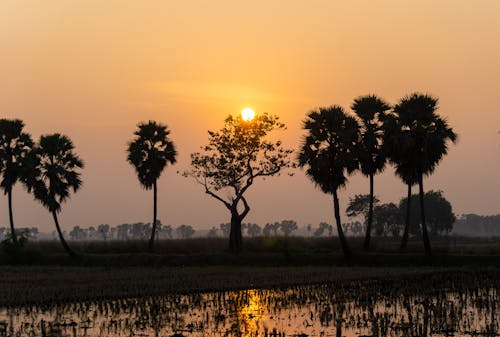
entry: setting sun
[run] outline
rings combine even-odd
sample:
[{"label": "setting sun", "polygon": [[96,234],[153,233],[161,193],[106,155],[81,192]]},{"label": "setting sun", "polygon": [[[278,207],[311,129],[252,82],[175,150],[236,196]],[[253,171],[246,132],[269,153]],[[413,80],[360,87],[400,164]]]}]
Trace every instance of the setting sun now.
[{"label": "setting sun", "polygon": [[248,108],[243,109],[241,113],[243,121],[250,121],[255,117],[255,113],[253,109],[246,107]]}]

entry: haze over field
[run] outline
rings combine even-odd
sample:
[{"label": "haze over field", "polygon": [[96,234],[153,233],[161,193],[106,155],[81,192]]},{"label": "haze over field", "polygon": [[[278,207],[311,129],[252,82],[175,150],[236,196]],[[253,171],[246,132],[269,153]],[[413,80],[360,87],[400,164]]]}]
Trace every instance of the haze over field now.
[{"label": "haze over field", "polygon": [[[126,147],[139,121],[154,120],[168,124],[179,153],[177,165],[167,168],[159,182],[159,219],[168,225],[193,224],[195,228],[207,228],[229,220],[226,209],[204,193],[202,187],[176,173],[189,167],[189,154],[207,142],[207,129],[220,129],[226,116],[250,105],[257,113],[265,111],[278,114],[289,129],[280,136],[290,148],[298,148],[302,134],[301,123],[308,111],[319,106],[338,104],[348,108],[356,96],[374,93],[394,104],[403,95],[416,91],[427,92],[440,98],[440,112],[460,136],[432,177],[424,181],[425,190],[441,189],[457,213],[495,214],[500,212],[500,117],[498,99],[500,84],[499,1],[493,0],[476,3],[468,1],[285,1],[254,1],[244,4],[232,1],[148,2],[101,1],[48,2],[7,0],[0,2],[0,117],[24,119],[28,131],[36,138],[45,133],[60,132],[70,136],[86,165],[83,188],[64,205],[61,215],[62,227],[151,221],[152,194],[141,189],[133,169],[126,161]],[[300,170],[292,177],[286,176],[256,182],[247,198],[252,209],[245,221],[261,223],[293,218],[301,224],[333,221],[331,198],[317,190]],[[51,215],[18,186],[14,190],[14,210],[17,227],[37,225],[43,230],[52,230]],[[406,192],[406,186],[395,177],[389,166],[385,173],[375,178],[375,192],[383,202],[398,201]],[[368,179],[357,173],[341,193],[341,206],[344,210],[349,196],[368,192]],[[8,225],[6,197],[0,197],[0,226]]]}]

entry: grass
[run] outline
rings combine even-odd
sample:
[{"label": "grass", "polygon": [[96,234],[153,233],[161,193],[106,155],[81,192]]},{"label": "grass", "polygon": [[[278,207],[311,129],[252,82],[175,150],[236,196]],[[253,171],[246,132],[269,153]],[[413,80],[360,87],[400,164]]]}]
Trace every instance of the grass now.
[{"label": "grass", "polygon": [[433,239],[434,258],[430,259],[423,255],[423,244],[418,241],[412,241],[406,250],[400,251],[398,240],[374,239],[372,248],[368,251],[361,250],[362,238],[350,238],[349,241],[354,251],[354,256],[350,261],[346,261],[343,256],[337,238],[271,237],[259,237],[257,238],[245,238],[243,252],[237,256],[227,253],[227,239],[217,238],[204,238],[157,241],[154,255],[148,252],[146,241],[110,241],[70,242],[71,246],[79,253],[81,258],[76,261],[69,259],[59,243],[55,241],[30,242],[20,251],[15,254],[0,251],[0,265],[59,265],[115,267],[148,266],[199,266],[222,265],[271,266],[337,265],[382,266],[465,266],[469,265],[484,266],[500,266],[500,243],[494,240],[462,238],[444,239]]}]

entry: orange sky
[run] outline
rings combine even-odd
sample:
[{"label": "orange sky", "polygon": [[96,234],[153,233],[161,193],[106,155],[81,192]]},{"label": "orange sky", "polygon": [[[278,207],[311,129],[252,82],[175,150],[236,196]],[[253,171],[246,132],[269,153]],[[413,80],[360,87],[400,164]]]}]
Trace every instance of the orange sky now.
[{"label": "orange sky", "polygon": [[[413,91],[428,92],[440,97],[440,110],[460,136],[458,145],[454,146],[432,177],[424,181],[425,189],[442,189],[457,213],[500,214],[500,115],[497,101],[500,87],[500,2],[496,0],[475,2],[454,0],[444,1],[268,1],[81,1],[3,0],[0,4],[0,116],[22,118],[35,138],[43,133],[60,132],[70,135],[86,164],[83,189],[64,204],[61,216],[62,227],[151,221],[152,195],[140,188],[132,167],[126,162],[125,147],[139,121],[152,119],[168,124],[179,151],[178,164],[166,171],[159,182],[159,219],[171,225],[191,224],[200,229],[228,221],[227,209],[203,192],[199,185],[175,173],[188,167],[189,154],[207,141],[207,129],[218,129],[228,113],[237,113],[245,106],[278,114],[289,128],[282,136],[288,146],[297,147],[301,136],[300,124],[307,111],[318,106],[340,104],[347,108],[355,96],[374,92],[393,103],[402,96]],[[295,219],[301,224],[333,221],[330,197],[322,194],[298,171],[294,177],[285,176],[256,183],[248,197],[252,210],[246,220],[262,224],[283,219]],[[39,225],[44,231],[54,228],[49,214],[18,186],[14,190],[14,216],[18,225]],[[375,178],[375,191],[382,201],[397,201],[406,191],[389,167],[384,174]],[[350,195],[368,192],[368,180],[356,174],[341,196],[343,210]],[[7,200],[3,195],[0,199],[0,225],[8,225]]]}]

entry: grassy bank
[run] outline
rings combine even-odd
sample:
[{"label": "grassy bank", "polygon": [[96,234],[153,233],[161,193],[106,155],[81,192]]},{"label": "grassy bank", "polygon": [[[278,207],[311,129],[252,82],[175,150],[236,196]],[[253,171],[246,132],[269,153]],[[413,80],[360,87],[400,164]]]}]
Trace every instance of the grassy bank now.
[{"label": "grassy bank", "polygon": [[365,280],[367,285],[373,284],[372,280],[392,282],[391,288],[402,292],[403,285],[412,284],[418,285],[425,281],[426,288],[444,287],[446,283],[473,284],[500,279],[499,269],[455,268],[380,268],[358,267],[247,267],[221,266],[199,267],[163,267],[159,268],[147,267],[115,268],[85,267],[51,267],[29,266],[5,267],[0,267],[0,306],[33,304],[48,305],[56,303],[114,299],[128,297],[154,296],[179,293],[185,293],[254,288],[269,288],[308,284],[329,283],[340,286],[355,282],[362,285]]},{"label": "grassy bank", "polygon": [[434,258],[424,257],[422,243],[418,241],[410,242],[408,249],[401,251],[397,240],[374,240],[372,248],[368,251],[361,250],[362,238],[349,238],[354,252],[353,258],[347,262],[343,256],[336,238],[273,237],[245,238],[243,252],[237,256],[227,253],[227,239],[211,238],[157,241],[155,254],[148,253],[145,241],[71,242],[72,247],[79,253],[80,259],[74,260],[69,259],[58,241],[30,242],[21,251],[13,252],[0,251],[0,265],[50,265],[112,267],[154,266],[211,266],[215,265],[248,266],[353,266],[405,267],[410,266],[500,266],[500,243],[495,240],[458,238],[434,240],[433,245]]}]

